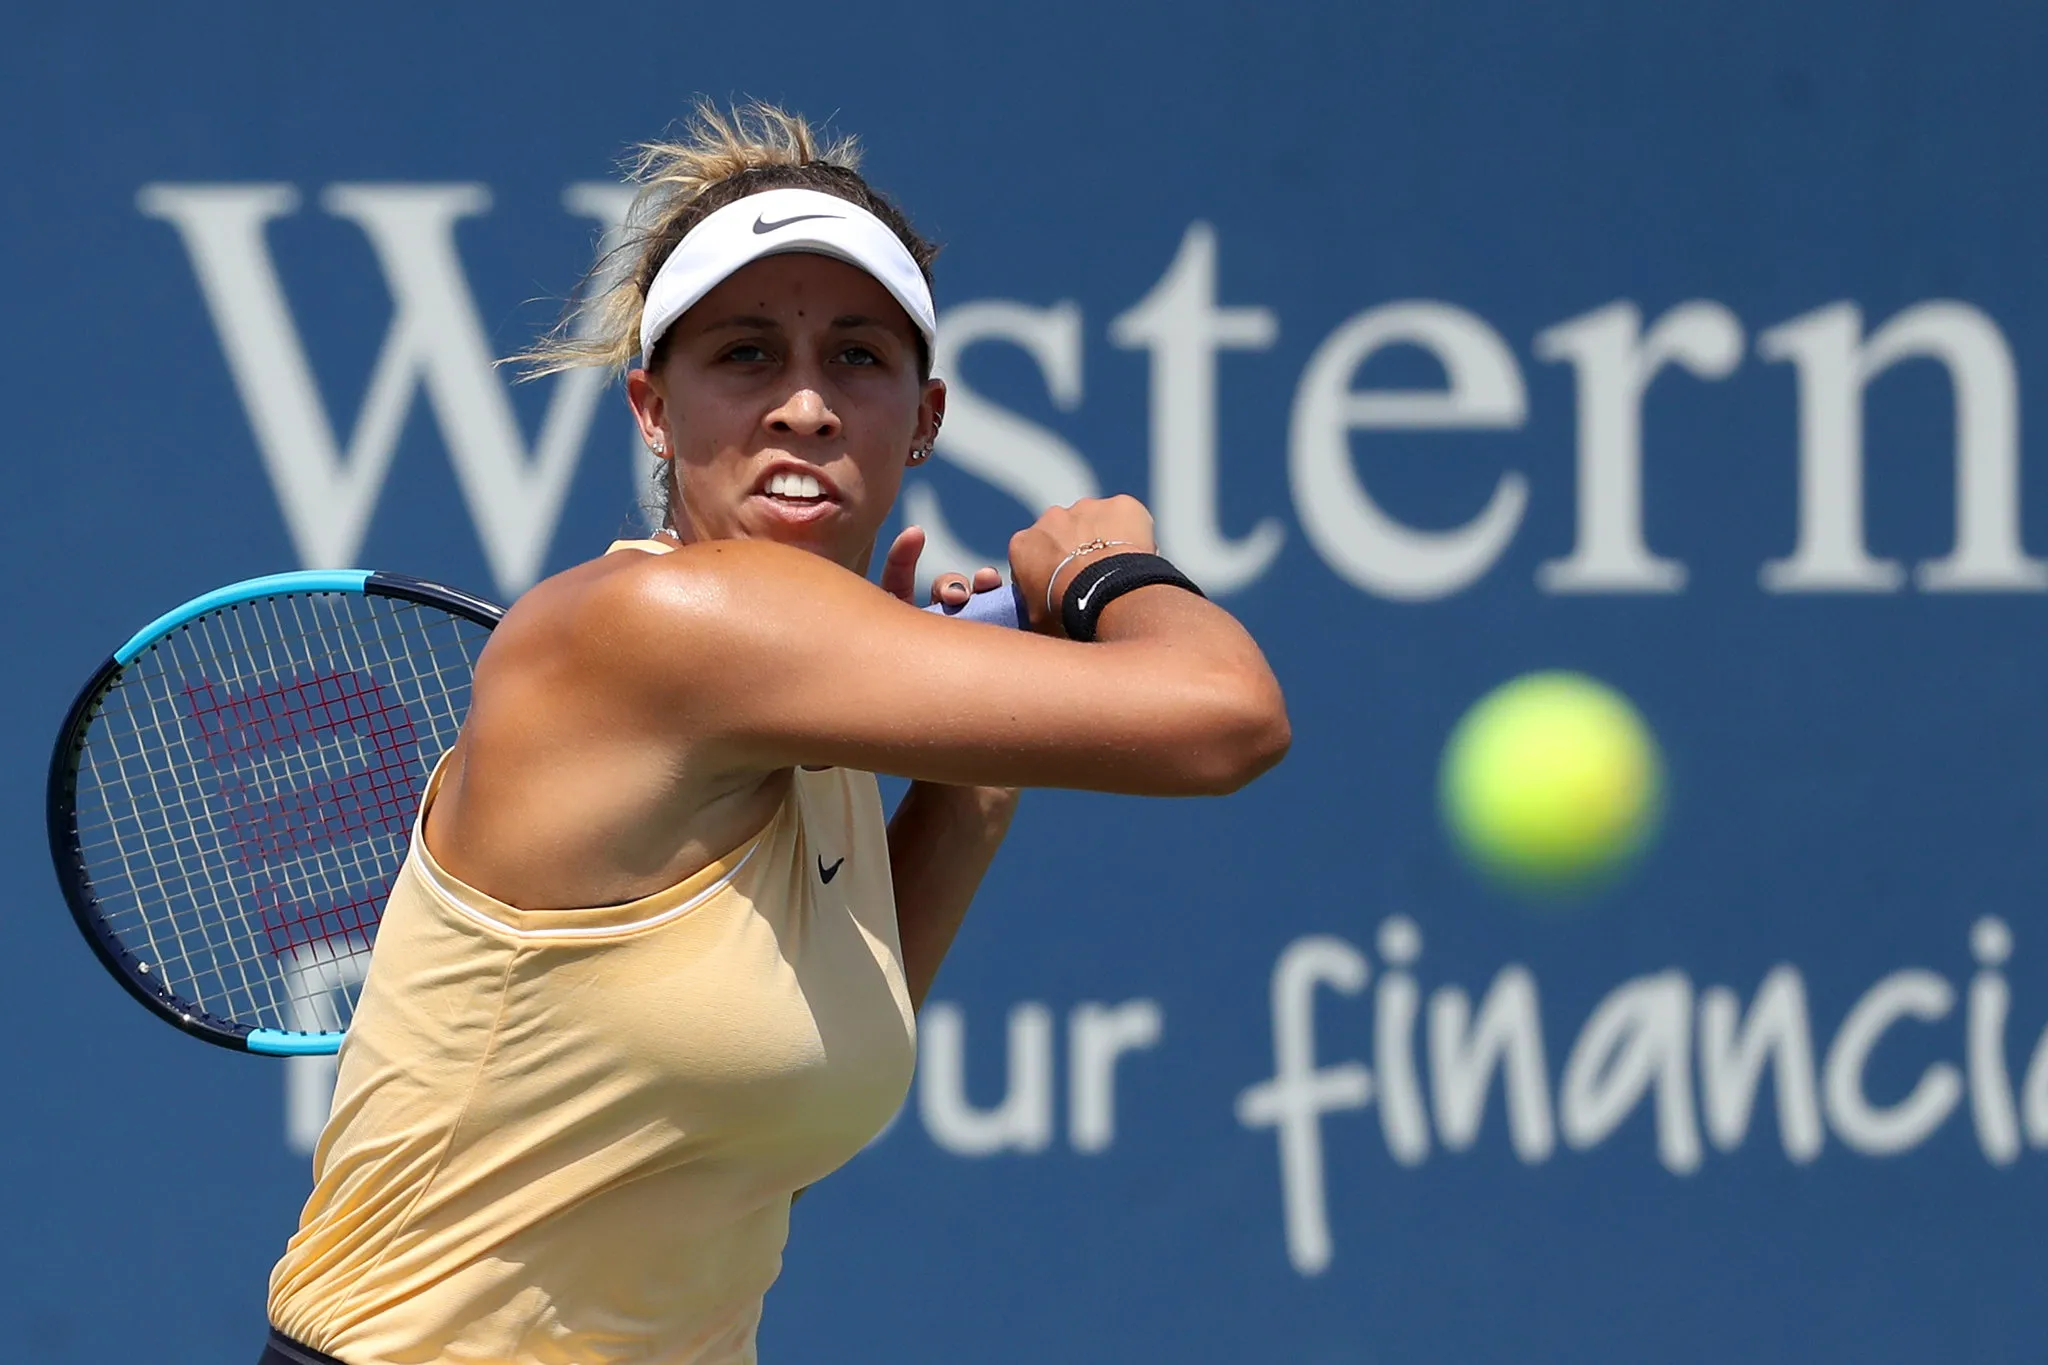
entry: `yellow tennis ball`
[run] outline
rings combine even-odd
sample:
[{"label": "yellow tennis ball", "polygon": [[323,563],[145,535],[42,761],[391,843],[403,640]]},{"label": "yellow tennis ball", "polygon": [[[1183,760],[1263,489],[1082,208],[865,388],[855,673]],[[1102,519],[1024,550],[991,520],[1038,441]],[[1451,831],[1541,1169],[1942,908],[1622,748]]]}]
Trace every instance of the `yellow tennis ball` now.
[{"label": "yellow tennis ball", "polygon": [[1529,674],[1499,686],[1474,705],[1453,729],[1442,758],[1439,795],[1445,820],[1459,848],[1485,871],[1517,886],[1543,891],[1570,891],[1601,881],[1627,864],[1653,836],[1661,810],[1662,766],[1654,738],[1634,705],[1612,688],[1578,673],[1554,671]]}]

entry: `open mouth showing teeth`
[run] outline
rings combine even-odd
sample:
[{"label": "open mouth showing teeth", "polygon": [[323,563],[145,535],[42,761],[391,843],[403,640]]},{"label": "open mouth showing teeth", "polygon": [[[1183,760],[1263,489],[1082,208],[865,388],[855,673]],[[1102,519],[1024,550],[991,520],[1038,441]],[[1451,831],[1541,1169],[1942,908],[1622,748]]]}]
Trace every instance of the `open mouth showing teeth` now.
[{"label": "open mouth showing teeth", "polygon": [[770,496],[801,501],[818,501],[823,496],[820,482],[816,477],[792,472],[780,472],[771,477],[765,490]]}]

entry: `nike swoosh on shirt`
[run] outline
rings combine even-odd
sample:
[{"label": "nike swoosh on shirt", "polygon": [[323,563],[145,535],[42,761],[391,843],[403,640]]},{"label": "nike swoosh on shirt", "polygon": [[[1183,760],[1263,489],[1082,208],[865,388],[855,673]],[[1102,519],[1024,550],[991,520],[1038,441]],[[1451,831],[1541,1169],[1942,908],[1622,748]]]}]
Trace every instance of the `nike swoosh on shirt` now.
[{"label": "nike swoosh on shirt", "polygon": [[843,215],[819,214],[797,215],[772,222],[758,216],[751,231],[756,235],[761,235],[778,230],[795,223],[811,219],[842,219]]},{"label": "nike swoosh on shirt", "polygon": [[823,864],[822,855],[818,855],[817,859],[820,878],[822,883],[829,884],[834,878],[845,861],[844,855],[829,868]]}]

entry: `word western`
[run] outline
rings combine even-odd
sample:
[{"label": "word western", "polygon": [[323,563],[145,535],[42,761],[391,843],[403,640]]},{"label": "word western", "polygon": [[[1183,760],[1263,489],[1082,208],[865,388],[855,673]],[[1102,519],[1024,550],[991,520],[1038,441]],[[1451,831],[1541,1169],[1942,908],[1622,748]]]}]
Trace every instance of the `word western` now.
[{"label": "word western", "polygon": [[[537,437],[524,439],[456,247],[456,224],[489,212],[491,194],[481,184],[335,184],[320,196],[324,212],[359,226],[373,249],[394,307],[367,392],[345,442],[325,406],[269,248],[271,225],[298,212],[299,191],[282,183],[148,184],[138,194],[140,211],[175,227],[190,259],[301,561],[312,567],[351,564],[365,536],[415,397],[426,396],[500,592],[511,596],[538,577],[606,384],[600,373],[557,375]],[[1854,302],[1834,302],[1758,332],[1756,357],[1792,369],[1797,397],[1797,534],[1790,552],[1760,568],[1768,592],[1895,592],[1907,584],[1907,566],[1870,549],[1864,531],[1864,393],[1904,360],[1934,361],[1946,372],[1954,398],[1955,536],[1951,552],[1913,567],[1923,592],[2048,590],[2048,564],[2022,548],[2017,365],[1997,322],[1967,302],[1914,303],[1871,330]],[[1530,480],[1512,467],[1499,475],[1478,511],[1456,527],[1427,529],[1406,524],[1375,501],[1353,458],[1372,438],[1404,433],[1405,450],[1431,432],[1520,430],[1530,418],[1524,370],[1507,341],[1479,315],[1450,302],[1406,299],[1355,313],[1317,345],[1295,386],[1286,433],[1286,477],[1303,533],[1334,574],[1375,597],[1424,601],[1460,593],[1491,571],[1523,525]],[[1643,528],[1644,411],[1647,394],[1670,371],[1707,383],[1729,378],[1751,350],[1743,323],[1722,303],[1694,299],[1647,321],[1638,305],[1623,299],[1541,330],[1532,341],[1538,362],[1571,366],[1576,390],[1576,522],[1571,552],[1538,566],[1537,587],[1558,595],[1681,592],[1688,566],[1651,548]],[[1111,345],[1149,356],[1149,494],[1164,551],[1215,594],[1243,588],[1269,571],[1289,532],[1277,517],[1260,517],[1241,535],[1225,529],[1218,503],[1219,357],[1274,347],[1280,323],[1272,309],[1218,302],[1218,234],[1194,222],[1156,285],[1108,325]],[[941,457],[1019,503],[1018,519],[1102,490],[1092,463],[1062,435],[1007,408],[961,379],[961,358],[976,347],[1009,346],[1030,359],[1058,412],[1078,411],[1084,394],[1082,307],[987,298],[955,305],[942,317],[935,363],[954,385]],[[955,530],[931,481],[911,480],[903,511],[930,531],[931,565],[1002,562]],[[1441,385],[1408,389],[1363,386],[1358,375],[1376,355],[1413,350],[1442,369]],[[576,183],[564,190],[564,208],[615,233],[631,197],[619,184]],[[618,440],[642,478],[645,459],[620,418]],[[532,274],[567,278],[578,262],[537,263]]]}]

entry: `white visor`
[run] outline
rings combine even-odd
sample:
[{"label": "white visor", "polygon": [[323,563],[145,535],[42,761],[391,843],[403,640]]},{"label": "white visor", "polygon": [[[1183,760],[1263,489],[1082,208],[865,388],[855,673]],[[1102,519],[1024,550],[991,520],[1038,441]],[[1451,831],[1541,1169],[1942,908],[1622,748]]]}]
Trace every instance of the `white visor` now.
[{"label": "white visor", "polygon": [[749,263],[766,256],[789,253],[814,253],[837,258],[870,274],[890,292],[930,346],[936,332],[935,308],[922,272],[900,238],[875,215],[845,199],[810,189],[782,188],[750,195],[713,212],[689,231],[659,269],[645,299],[640,334],[642,364],[674,322],[724,280]]}]

